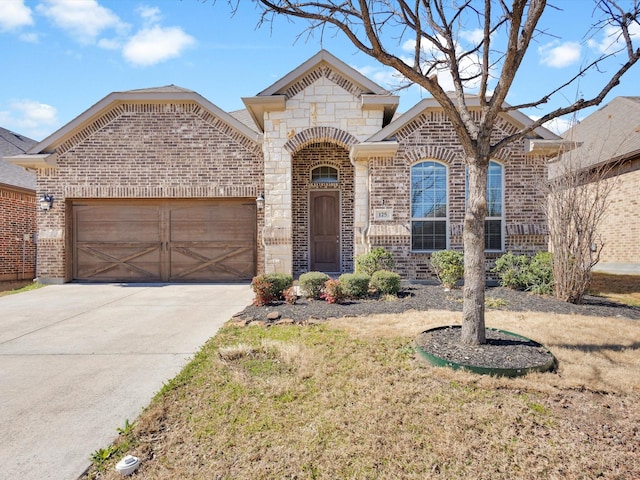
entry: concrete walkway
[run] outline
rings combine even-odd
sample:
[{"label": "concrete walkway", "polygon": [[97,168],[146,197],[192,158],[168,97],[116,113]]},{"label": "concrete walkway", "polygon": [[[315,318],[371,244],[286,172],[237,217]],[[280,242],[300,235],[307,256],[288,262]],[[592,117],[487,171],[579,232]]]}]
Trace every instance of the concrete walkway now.
[{"label": "concrete walkway", "polygon": [[221,325],[251,302],[252,294],[249,285],[203,285],[125,284],[94,285],[69,284],[49,286],[36,290],[0,298],[0,479],[38,479],[75,480],[88,468],[91,453],[113,441],[126,419],[133,421],[165,382],[175,376],[205,341],[216,333]]}]

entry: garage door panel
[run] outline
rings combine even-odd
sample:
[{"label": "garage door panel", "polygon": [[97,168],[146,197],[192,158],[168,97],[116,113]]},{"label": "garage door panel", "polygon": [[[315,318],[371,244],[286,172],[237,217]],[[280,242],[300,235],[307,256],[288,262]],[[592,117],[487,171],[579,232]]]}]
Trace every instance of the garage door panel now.
[{"label": "garage door panel", "polygon": [[256,239],[256,220],[255,203],[244,200],[217,200],[203,201],[181,200],[138,201],[101,201],[87,205],[74,205],[74,278],[79,280],[102,281],[230,281],[249,280],[255,275]]},{"label": "garage door panel", "polygon": [[114,281],[122,279],[145,281],[161,281],[161,248],[159,244],[138,244],[134,246],[84,243],[77,249],[77,278],[96,281]]}]

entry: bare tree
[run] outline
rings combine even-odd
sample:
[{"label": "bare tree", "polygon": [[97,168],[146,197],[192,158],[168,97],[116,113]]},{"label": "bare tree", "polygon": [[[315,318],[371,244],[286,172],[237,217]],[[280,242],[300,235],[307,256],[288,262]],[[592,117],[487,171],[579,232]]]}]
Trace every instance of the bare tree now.
[{"label": "bare tree", "polygon": [[[588,146],[574,145],[570,134],[568,138],[571,150],[563,153],[549,166],[550,180],[545,187],[548,200],[543,207],[549,231],[550,248],[554,255],[553,275],[554,279],[554,295],[562,300],[573,303],[580,303],[589,286],[593,267],[599,262],[604,243],[599,229],[608,209],[610,194],[618,182],[618,161],[603,154],[604,142],[592,141]],[[600,132],[601,138],[608,138],[611,130],[617,126],[609,124],[609,131]]]},{"label": "bare tree", "polygon": [[[465,152],[468,169],[468,205],[465,215],[463,237],[465,269],[463,319],[461,342],[467,344],[485,343],[484,303],[485,275],[484,226],[487,208],[486,189],[489,160],[503,147],[520,139],[550,120],[600,103],[622,77],[640,58],[640,49],[635,47],[632,29],[639,25],[640,0],[593,0],[595,18],[590,33],[615,28],[612,48],[583,66],[563,83],[550,87],[546,95],[518,105],[506,106],[505,101],[533,38],[541,32],[538,25],[544,12],[552,7],[543,0],[400,0],[256,0],[262,9],[260,24],[269,23],[279,16],[308,19],[308,26],[301,34],[320,34],[340,32],[360,50],[385,65],[393,68],[410,84],[420,85],[438,101],[450,121]],[[512,110],[541,106],[589,73],[600,73],[603,64],[616,60],[613,74],[606,74],[600,90],[590,98],[582,98],[547,114],[519,131],[497,139],[493,136],[499,115]],[[459,38],[463,31],[476,30],[482,32],[472,48],[463,50]],[[466,92],[470,83],[474,83],[480,104],[479,112],[467,106]],[[454,94],[449,94],[438,82],[438,73],[447,72],[453,80]],[[410,39],[415,46],[409,60],[399,53],[399,45]]]}]

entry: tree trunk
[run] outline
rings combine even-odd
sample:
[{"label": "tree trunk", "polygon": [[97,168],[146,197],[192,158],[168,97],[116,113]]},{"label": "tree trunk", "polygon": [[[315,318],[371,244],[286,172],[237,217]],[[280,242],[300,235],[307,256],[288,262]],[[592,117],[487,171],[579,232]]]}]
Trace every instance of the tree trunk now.
[{"label": "tree trunk", "polygon": [[485,248],[486,188],[487,182],[488,160],[475,158],[471,161],[468,167],[468,182],[469,188],[463,235],[464,257],[464,288],[463,319],[460,343],[468,345],[486,344],[485,329],[485,287],[486,283]]}]

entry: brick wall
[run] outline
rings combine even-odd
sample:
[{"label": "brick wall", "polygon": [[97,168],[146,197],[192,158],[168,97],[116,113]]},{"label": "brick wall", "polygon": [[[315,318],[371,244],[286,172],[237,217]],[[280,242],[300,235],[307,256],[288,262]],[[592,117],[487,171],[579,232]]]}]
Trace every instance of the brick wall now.
[{"label": "brick wall", "polygon": [[[221,120],[194,103],[123,104],[117,105],[58,147],[57,168],[41,170],[38,175],[38,190],[55,195],[55,204],[49,212],[40,212],[38,223],[40,245],[38,263],[38,276],[53,281],[69,281],[71,276],[72,220],[70,200],[78,198],[219,198],[232,197],[254,199],[263,190],[263,160],[260,146],[238,133]],[[258,239],[258,269],[263,264],[261,243]],[[258,233],[264,223],[264,214],[258,211]]]},{"label": "brick wall", "polygon": [[30,192],[5,186],[0,186],[0,281],[30,280],[34,278],[35,272],[35,263],[36,247],[34,241],[34,234],[36,230],[36,197],[34,192]]},{"label": "brick wall", "polygon": [[[353,167],[349,159],[349,154],[346,149],[331,143],[323,142],[308,145],[293,156],[292,163],[292,195],[293,217],[292,225],[293,237],[293,272],[295,276],[309,271],[309,190],[339,190],[341,206],[340,218],[341,226],[341,272],[353,272],[354,231],[353,226],[354,213],[353,209],[354,181]],[[339,184],[311,184],[311,169],[321,165],[328,165],[338,170]]]},{"label": "brick wall", "polygon": [[604,243],[604,247],[601,253],[601,261],[597,268],[608,272],[606,264],[617,264],[618,268],[627,269],[617,271],[624,273],[640,273],[640,223],[638,219],[640,215],[640,199],[638,195],[640,188],[640,159],[637,159],[620,167],[618,176],[614,179],[615,185],[608,198],[609,206],[603,221],[599,229],[600,234]]},{"label": "brick wall", "polygon": [[[464,220],[466,171],[464,153],[449,122],[443,113],[435,111],[425,113],[399,131],[396,136],[400,145],[394,158],[375,158],[369,160],[371,180],[371,211],[369,231],[369,239],[371,247],[381,246],[393,252],[397,270],[402,276],[412,279],[434,279],[429,261],[430,253],[411,252],[410,189],[410,169],[415,163],[426,160],[437,160],[448,167],[450,249],[462,251],[462,232]],[[546,159],[525,156],[522,142],[518,142],[503,149],[495,160],[504,165],[505,251],[531,254],[547,248],[546,224],[541,206],[545,199],[539,186],[546,178]],[[515,132],[514,127],[504,121],[498,123],[494,138]],[[392,211],[392,220],[376,220],[373,214],[377,208]],[[500,253],[487,253],[488,270]]]}]

